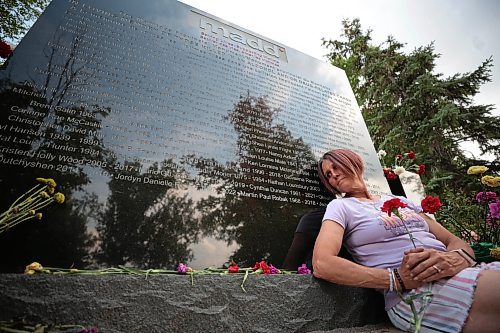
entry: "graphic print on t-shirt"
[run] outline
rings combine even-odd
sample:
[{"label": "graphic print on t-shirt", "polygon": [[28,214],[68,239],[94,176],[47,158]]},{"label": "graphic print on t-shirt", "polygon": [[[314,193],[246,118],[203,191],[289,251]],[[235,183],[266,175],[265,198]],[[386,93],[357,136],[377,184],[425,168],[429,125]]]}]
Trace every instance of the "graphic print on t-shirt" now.
[{"label": "graphic print on t-shirt", "polygon": [[379,216],[380,224],[384,226],[385,229],[391,232],[391,233],[396,236],[408,233],[404,225],[405,224],[409,231],[423,230],[426,226],[426,222],[416,213],[410,209],[400,209],[400,213],[404,221],[404,222],[400,219],[394,214],[389,217],[386,212]]}]

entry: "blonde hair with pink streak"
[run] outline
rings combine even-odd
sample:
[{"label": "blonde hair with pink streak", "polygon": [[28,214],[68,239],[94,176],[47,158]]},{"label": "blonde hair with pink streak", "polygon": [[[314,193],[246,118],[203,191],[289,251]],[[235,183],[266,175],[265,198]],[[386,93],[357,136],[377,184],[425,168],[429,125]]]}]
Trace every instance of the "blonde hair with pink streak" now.
[{"label": "blonde hair with pink streak", "polygon": [[[336,195],[342,194],[335,188],[330,184],[322,169],[322,164],[324,160],[330,160],[334,165],[336,167],[351,178],[360,180],[364,183],[363,177],[364,171],[364,163],[361,157],[356,153],[350,150],[344,149],[334,149],[326,153],[325,153],[318,163],[318,171],[319,177],[324,186],[331,192]],[[365,194],[367,198],[369,198],[369,194],[365,185]]]}]

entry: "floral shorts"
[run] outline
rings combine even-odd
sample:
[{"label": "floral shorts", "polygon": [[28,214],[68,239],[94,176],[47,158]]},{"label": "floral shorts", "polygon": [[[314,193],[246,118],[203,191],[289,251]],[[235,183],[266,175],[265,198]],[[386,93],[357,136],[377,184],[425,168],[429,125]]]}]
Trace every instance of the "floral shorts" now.
[{"label": "floral shorts", "polygon": [[[480,272],[484,270],[500,270],[500,261],[487,264],[483,263],[475,267],[467,268],[463,270],[453,277],[448,279],[443,279],[436,281],[431,284],[432,300],[427,306],[423,318],[421,329],[421,333],[439,332],[456,333],[461,331],[466,319],[467,319],[469,310],[472,304],[477,279]],[[409,305],[401,301],[398,304],[387,311],[389,317],[394,326],[404,331],[412,332],[411,322],[413,315]],[[429,291],[429,283],[415,290],[416,294]],[[417,310],[420,306],[417,299],[415,300]]]}]

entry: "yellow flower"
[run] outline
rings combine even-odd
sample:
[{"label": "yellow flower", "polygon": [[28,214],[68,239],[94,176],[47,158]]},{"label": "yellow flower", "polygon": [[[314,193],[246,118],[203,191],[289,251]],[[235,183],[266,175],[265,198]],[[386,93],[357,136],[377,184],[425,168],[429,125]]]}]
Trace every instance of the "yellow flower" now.
[{"label": "yellow flower", "polygon": [[35,215],[36,211],[35,213],[35,210],[30,210],[29,213],[31,215]]},{"label": "yellow flower", "polygon": [[490,169],[484,166],[472,166],[467,170],[467,174],[472,175],[481,174],[489,170]]},{"label": "yellow flower", "polygon": [[41,213],[37,213],[35,216],[36,219],[41,220],[43,216],[43,214]]},{"label": "yellow flower", "polygon": [[64,203],[65,199],[65,198],[64,194],[63,194],[59,192],[54,195],[54,199],[57,203],[61,204]]},{"label": "yellow flower", "polygon": [[484,176],[481,178],[481,182],[485,185],[492,187],[496,187],[500,186],[500,177],[495,177],[487,175],[488,176]]},{"label": "yellow flower", "polygon": [[40,191],[40,195],[43,199],[47,199],[51,197],[46,193],[48,192],[43,191],[41,193]]},{"label": "yellow flower", "polygon": [[57,185],[55,181],[53,180],[55,179],[50,178],[46,179],[47,183],[46,184],[50,187],[51,187],[55,188]]},{"label": "yellow flower", "polygon": [[34,262],[29,265],[26,266],[25,270],[25,274],[33,274],[36,272],[40,272],[43,270],[43,266],[39,263],[38,262]]},{"label": "yellow flower", "polygon": [[53,195],[55,191],[55,188],[53,187],[47,186],[46,191],[47,191],[49,195]]},{"label": "yellow flower", "polygon": [[47,179],[39,177],[40,178],[36,178],[36,182],[37,181],[43,184],[47,184]]},{"label": "yellow flower", "polygon": [[490,254],[493,258],[498,259],[500,259],[500,247],[495,247],[497,248],[494,248],[490,250]]}]

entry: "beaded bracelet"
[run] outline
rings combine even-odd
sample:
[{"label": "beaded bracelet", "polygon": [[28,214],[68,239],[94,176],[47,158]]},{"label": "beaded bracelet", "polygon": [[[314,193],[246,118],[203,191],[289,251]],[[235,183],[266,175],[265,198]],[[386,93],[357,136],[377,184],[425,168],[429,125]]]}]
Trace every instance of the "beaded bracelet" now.
[{"label": "beaded bracelet", "polygon": [[402,289],[402,292],[405,292],[407,290],[405,285],[404,284],[404,283],[397,269],[393,269],[395,270],[393,271],[395,276],[399,283]]}]

